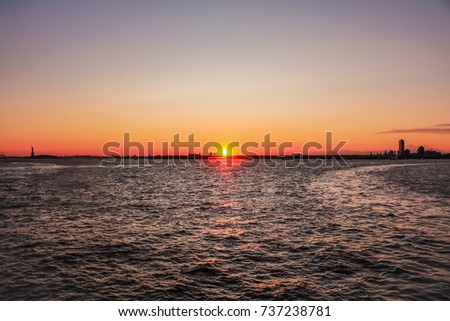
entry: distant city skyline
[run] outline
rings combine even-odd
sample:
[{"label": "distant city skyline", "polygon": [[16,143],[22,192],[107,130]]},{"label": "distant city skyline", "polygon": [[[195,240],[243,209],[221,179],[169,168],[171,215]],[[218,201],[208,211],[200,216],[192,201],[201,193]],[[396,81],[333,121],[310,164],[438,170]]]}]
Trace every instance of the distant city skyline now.
[{"label": "distant city skyline", "polygon": [[[207,152],[200,152],[204,146],[200,146],[191,151],[188,147],[174,149],[172,146],[173,142],[163,142],[168,147],[160,153],[151,151],[143,145],[141,152],[137,146],[138,142],[132,142],[130,146],[126,149],[122,147],[116,147],[112,149],[104,147],[101,155],[93,154],[67,154],[63,155],[51,154],[35,154],[34,146],[30,146],[30,153],[28,156],[32,158],[38,156],[49,156],[54,157],[69,156],[114,156],[133,157],[137,156],[141,157],[154,156],[221,156],[225,157],[230,156],[290,156],[297,157],[301,155],[308,156],[332,155],[351,156],[359,155],[362,156],[376,156],[380,158],[402,159],[415,158],[421,158],[441,156],[449,157],[450,153],[442,152],[431,148],[427,149],[421,145],[416,149],[404,148],[408,146],[415,148],[411,145],[405,145],[405,140],[401,139],[398,142],[398,150],[386,149],[383,151],[378,151],[367,153],[359,152],[353,153],[349,152],[344,149],[335,148],[341,144],[339,141],[330,147],[335,149],[337,153],[327,152],[325,144],[319,149],[314,146],[305,153],[305,149],[301,150],[295,150],[291,148],[286,148],[285,152],[280,152],[279,146],[287,143],[280,143],[272,146],[271,151],[255,152],[260,150],[260,148],[254,148],[248,149],[249,153],[243,152],[239,152],[240,146],[236,146],[236,149],[229,150],[226,146],[222,146],[223,150],[212,152],[209,148]],[[0,157],[5,157],[24,156],[22,155],[6,155],[0,151]],[[187,143],[182,141],[181,146]],[[205,143],[210,144],[211,142]]]},{"label": "distant city skyline", "polygon": [[200,141],[217,141],[224,144],[234,141],[256,141],[269,131],[277,141],[293,141],[297,149],[306,141],[322,141],[325,131],[333,131],[336,140],[348,140],[344,153],[366,154],[398,149],[398,139],[405,139],[407,149],[416,150],[419,146],[450,153],[450,36],[449,2],[436,0],[426,1],[289,1],[158,1],[3,1],[0,5],[0,96],[1,128],[0,151],[7,155],[29,156],[31,144],[38,154],[71,155],[81,154],[100,155],[102,146],[107,141],[120,140],[124,132],[131,132],[135,141],[166,141],[176,132],[186,136],[194,131]]},{"label": "distant city skyline", "polygon": [[[397,155],[402,155],[405,150],[409,150],[413,153],[420,149],[429,151],[440,152],[444,154],[449,154],[450,152],[446,150],[436,149],[431,146],[424,146],[421,144],[411,144],[402,139],[397,142],[397,148],[391,146],[395,145],[394,141],[389,144],[388,147],[377,150],[362,150],[358,151],[342,148],[342,155],[363,155],[376,154],[392,151]],[[65,156],[77,156],[81,155],[94,156],[105,156],[103,152],[95,153],[80,153],[70,152],[68,147],[69,152],[64,154],[43,152],[37,154],[40,155]],[[28,149],[15,154],[8,154],[1,150],[0,151],[0,156],[34,156],[34,146],[27,146]],[[173,150],[170,146],[169,148],[169,153],[166,153],[157,146],[156,146],[154,155],[174,155]],[[301,149],[296,143],[293,148],[288,148],[289,154],[301,154]],[[256,151],[259,155],[265,155],[261,147],[256,149],[252,149],[252,151]],[[314,154],[320,155],[324,154],[322,149],[315,152]],[[145,155],[151,155],[151,153],[147,153],[147,147],[144,143]],[[202,149],[200,147],[195,149],[196,154]],[[183,155],[188,153],[183,150]],[[126,155],[122,151],[120,155]],[[47,148],[42,150],[47,151]],[[226,143],[222,146],[225,147]]]}]

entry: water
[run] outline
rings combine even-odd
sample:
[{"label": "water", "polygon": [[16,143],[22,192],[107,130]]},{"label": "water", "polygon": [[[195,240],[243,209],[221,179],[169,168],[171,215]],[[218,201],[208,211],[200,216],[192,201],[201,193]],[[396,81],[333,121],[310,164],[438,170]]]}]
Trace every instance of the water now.
[{"label": "water", "polygon": [[393,161],[351,161],[350,168],[334,170],[326,169],[267,167],[245,168],[241,166],[213,168],[154,165],[149,168],[98,167],[98,160],[19,160],[0,163],[0,300],[309,300],[450,300],[450,161],[397,162]]}]

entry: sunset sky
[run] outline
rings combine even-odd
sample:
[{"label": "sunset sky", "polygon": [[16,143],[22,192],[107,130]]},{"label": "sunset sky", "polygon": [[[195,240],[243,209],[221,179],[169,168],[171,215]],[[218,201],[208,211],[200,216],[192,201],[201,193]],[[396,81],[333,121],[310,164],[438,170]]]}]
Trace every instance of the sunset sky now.
[{"label": "sunset sky", "polygon": [[103,0],[97,1],[0,1],[0,98],[1,126],[0,151],[8,155],[28,155],[32,144],[38,154],[100,154],[103,142],[114,140],[121,141],[124,132],[129,132],[132,139],[143,142],[170,140],[178,131],[183,139],[193,132],[201,142],[260,141],[268,131],[276,141],[293,141],[297,147],[310,140],[324,141],[325,131],[333,131],[336,140],[348,140],[347,152],[367,152],[398,148],[398,140],[403,137],[408,148],[415,150],[419,145],[450,153],[450,2],[441,0],[324,1],[320,0],[186,1]]}]

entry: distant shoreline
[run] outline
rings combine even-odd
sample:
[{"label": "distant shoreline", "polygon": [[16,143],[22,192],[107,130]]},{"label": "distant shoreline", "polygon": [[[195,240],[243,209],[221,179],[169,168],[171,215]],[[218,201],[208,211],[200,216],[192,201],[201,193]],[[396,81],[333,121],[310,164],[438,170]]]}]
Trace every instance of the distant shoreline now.
[{"label": "distant shoreline", "polygon": [[[231,157],[237,159],[279,159],[281,160],[298,159],[302,156],[296,155],[283,156],[255,155],[247,156],[243,155],[229,156],[207,156],[197,155],[193,156],[183,155],[167,155],[145,156],[122,156],[118,157],[112,156],[77,155],[67,156],[45,155],[37,155],[33,157],[27,156],[4,156],[0,157],[0,161],[3,160],[19,159],[24,160],[55,159],[123,159],[121,158],[130,159],[219,159]],[[360,155],[356,154],[340,155],[315,155],[303,156],[301,157],[312,159],[329,159],[338,157],[342,157],[344,159],[365,159],[378,160],[376,159],[387,160],[430,159],[450,159],[450,153],[433,156],[428,156],[420,158],[415,156],[400,159],[375,155]]]}]

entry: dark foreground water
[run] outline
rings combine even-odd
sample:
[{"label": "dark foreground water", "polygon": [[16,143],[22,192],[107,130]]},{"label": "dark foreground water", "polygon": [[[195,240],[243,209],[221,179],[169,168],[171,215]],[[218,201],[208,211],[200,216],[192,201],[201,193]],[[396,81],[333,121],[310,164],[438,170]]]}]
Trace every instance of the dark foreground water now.
[{"label": "dark foreground water", "polygon": [[351,168],[337,170],[259,166],[255,168],[210,168],[155,165],[149,168],[98,167],[98,160],[66,160],[49,161],[19,160],[0,163],[0,300],[235,300],[272,300],[450,300],[450,161],[401,162],[389,161],[351,161]]}]

